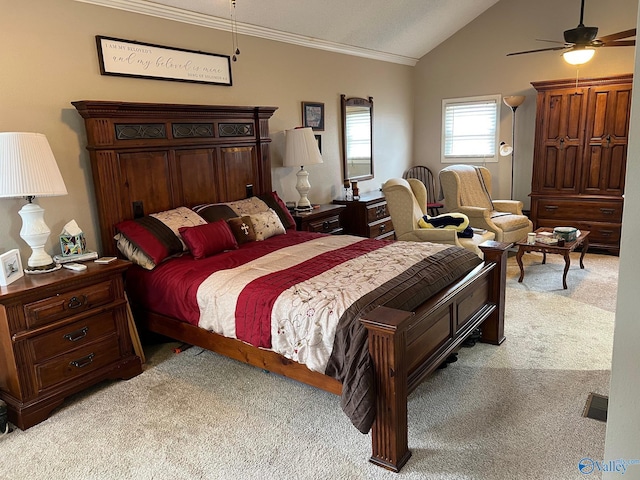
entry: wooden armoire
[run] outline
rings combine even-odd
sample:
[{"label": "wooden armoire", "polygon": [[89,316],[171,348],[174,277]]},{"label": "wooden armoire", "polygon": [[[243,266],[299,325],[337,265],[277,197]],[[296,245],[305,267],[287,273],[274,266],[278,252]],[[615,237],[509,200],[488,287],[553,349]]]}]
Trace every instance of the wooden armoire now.
[{"label": "wooden armoire", "polygon": [[590,245],[618,254],[620,241],[631,99],[632,74],[602,78],[578,80],[574,79],[531,82],[538,93],[531,198],[531,218],[536,228],[541,227],[570,226],[590,231]]}]

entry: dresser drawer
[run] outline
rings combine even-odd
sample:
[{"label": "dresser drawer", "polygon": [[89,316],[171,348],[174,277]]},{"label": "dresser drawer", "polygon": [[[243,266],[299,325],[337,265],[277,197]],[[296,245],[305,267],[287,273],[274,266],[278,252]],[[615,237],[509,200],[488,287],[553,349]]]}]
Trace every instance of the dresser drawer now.
[{"label": "dresser drawer", "polygon": [[[619,244],[621,236],[621,226],[618,224],[609,224],[593,222],[584,222],[566,221],[565,223],[576,228],[590,232],[588,239],[590,244],[595,245],[615,245]],[[552,221],[546,220],[541,220],[538,226],[552,228],[558,225]]]},{"label": "dresser drawer", "polygon": [[561,219],[572,218],[579,219],[583,221],[593,221],[618,223],[622,221],[622,216],[623,204],[620,202],[568,200],[544,199],[538,200],[537,214],[538,218],[551,219]]},{"label": "dresser drawer", "polygon": [[377,203],[378,204],[368,205],[366,208],[366,214],[367,222],[370,223],[378,221],[390,217],[387,208],[387,202]]},{"label": "dresser drawer", "polygon": [[368,225],[368,238],[376,238],[386,236],[393,234],[393,225],[390,218],[387,218],[386,220],[379,222],[373,223]]},{"label": "dresser drawer", "polygon": [[30,342],[33,348],[36,363],[63,353],[95,341],[110,334],[116,334],[116,327],[115,312],[111,310],[67,325],[63,328],[59,328],[33,338]]},{"label": "dresser drawer", "polygon": [[115,334],[100,342],[91,344],[73,350],[44,362],[35,365],[35,371],[38,391],[42,391],[59,383],[80,377],[110,364],[119,360],[120,356],[118,338]]},{"label": "dresser drawer", "polygon": [[91,309],[97,306],[112,302],[115,298],[114,288],[111,279],[103,282],[90,285],[66,292],[28,304],[24,304],[24,312],[26,321],[28,328],[32,328]]},{"label": "dresser drawer", "polygon": [[314,221],[309,222],[308,227],[308,231],[319,233],[337,233],[342,230],[339,215],[335,215],[330,217]]}]

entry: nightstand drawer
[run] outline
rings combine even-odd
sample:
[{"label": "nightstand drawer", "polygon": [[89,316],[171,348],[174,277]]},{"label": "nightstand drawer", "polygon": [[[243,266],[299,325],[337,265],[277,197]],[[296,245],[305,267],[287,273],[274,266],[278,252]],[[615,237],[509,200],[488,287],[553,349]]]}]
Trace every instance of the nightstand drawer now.
[{"label": "nightstand drawer", "polygon": [[382,219],[389,217],[389,214],[387,208],[387,204],[385,201],[384,203],[380,203],[368,206],[367,207],[367,222],[375,222]]},{"label": "nightstand drawer", "polygon": [[384,221],[375,223],[368,225],[368,237],[373,238],[382,237],[391,233],[393,233],[393,225],[390,218]]},{"label": "nightstand drawer", "polygon": [[334,216],[323,219],[316,221],[310,221],[307,227],[308,231],[320,233],[339,233],[342,229],[340,223],[340,219],[338,215]]},{"label": "nightstand drawer", "polygon": [[110,334],[116,334],[116,321],[114,317],[115,312],[111,310],[67,325],[63,328],[59,328],[33,338],[30,342],[33,348],[36,363],[63,353],[81,346],[95,341]]},{"label": "nightstand drawer", "polygon": [[112,302],[115,298],[114,290],[111,279],[103,282],[66,292],[35,302],[24,305],[24,310],[27,327],[31,328],[51,322],[55,320],[79,313],[98,306]]},{"label": "nightstand drawer", "polygon": [[115,334],[100,342],[87,345],[81,348],[75,349],[41,364],[35,364],[35,370],[38,390],[41,391],[64,381],[67,381],[82,376],[119,360],[120,356],[120,352],[117,335]]}]

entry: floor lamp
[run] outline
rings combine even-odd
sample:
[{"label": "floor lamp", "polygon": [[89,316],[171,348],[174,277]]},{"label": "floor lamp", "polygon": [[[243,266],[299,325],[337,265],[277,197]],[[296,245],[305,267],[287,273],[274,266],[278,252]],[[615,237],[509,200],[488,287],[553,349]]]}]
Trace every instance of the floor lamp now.
[{"label": "floor lamp", "polygon": [[521,95],[515,96],[507,96],[503,97],[504,103],[511,108],[512,112],[512,135],[511,168],[511,198],[513,201],[514,175],[515,146],[515,119],[516,109],[524,102],[526,97]]}]

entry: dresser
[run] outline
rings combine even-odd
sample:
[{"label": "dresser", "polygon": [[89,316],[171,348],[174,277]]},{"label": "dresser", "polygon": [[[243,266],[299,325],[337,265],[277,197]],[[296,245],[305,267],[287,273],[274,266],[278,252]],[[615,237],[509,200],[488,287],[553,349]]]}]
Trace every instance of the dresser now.
[{"label": "dresser", "polygon": [[536,227],[572,226],[590,232],[590,246],[618,253],[620,242],[629,122],[631,104],[632,74],[594,79],[572,79],[531,83],[537,91],[536,131],[534,149],[531,200],[531,218]]},{"label": "dresser", "polygon": [[130,264],[122,259],[104,265],[87,262],[87,271],[76,272],[63,268],[52,273],[27,275],[7,286],[0,287],[0,398],[7,403],[9,421],[22,429],[26,429],[46,419],[54,409],[60,405],[68,395],[78,392],[105,379],[130,378],[142,372],[141,359],[135,355],[128,324],[127,305],[123,287],[123,276]]},{"label": "dresser", "polygon": [[387,202],[382,192],[377,191],[362,194],[358,199],[348,200],[344,198],[335,199],[333,203],[337,205],[343,205],[346,207],[342,212],[340,216],[343,229],[346,234],[378,239],[394,240],[394,231],[390,216],[387,207]]},{"label": "dresser", "polygon": [[343,233],[340,216],[342,210],[346,209],[345,205],[327,204],[325,205],[320,205],[308,212],[292,212],[292,216],[296,222],[296,229],[302,231],[307,231],[319,233],[335,234],[339,234]]}]

